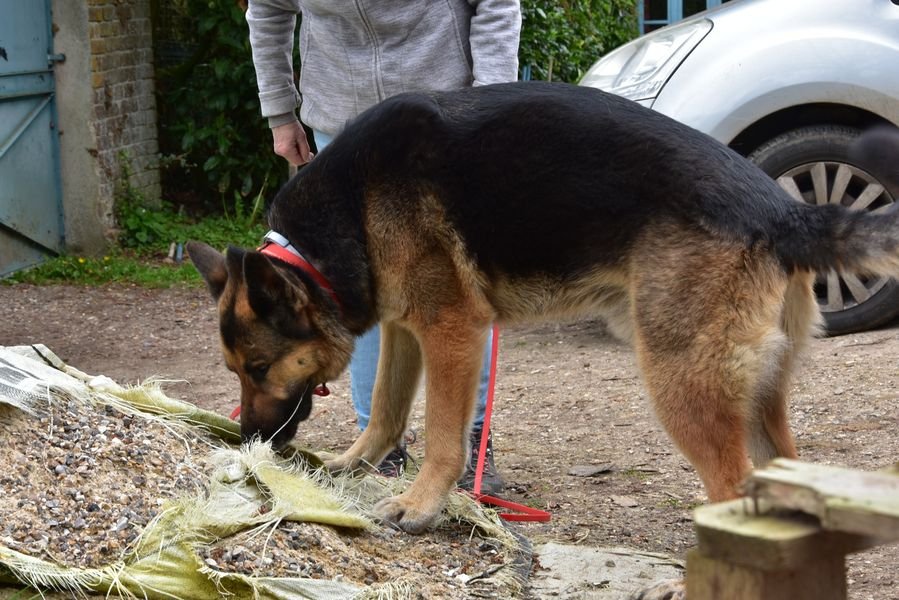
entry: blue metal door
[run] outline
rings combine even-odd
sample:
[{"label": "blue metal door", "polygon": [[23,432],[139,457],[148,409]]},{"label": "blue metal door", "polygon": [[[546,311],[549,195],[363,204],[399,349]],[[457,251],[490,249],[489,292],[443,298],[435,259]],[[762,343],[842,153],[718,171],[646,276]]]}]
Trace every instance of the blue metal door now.
[{"label": "blue metal door", "polygon": [[52,52],[50,0],[0,0],[0,276],[39,262],[49,253],[59,253],[63,243],[63,225],[59,168],[59,157],[53,69],[53,64],[58,58]]}]

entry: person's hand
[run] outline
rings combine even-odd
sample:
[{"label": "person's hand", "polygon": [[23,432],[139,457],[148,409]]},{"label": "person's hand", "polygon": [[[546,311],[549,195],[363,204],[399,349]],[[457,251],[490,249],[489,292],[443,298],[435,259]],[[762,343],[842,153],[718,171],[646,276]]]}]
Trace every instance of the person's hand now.
[{"label": "person's hand", "polygon": [[273,142],[274,153],[286,159],[291,165],[298,166],[309,162],[314,156],[310,149],[306,134],[299,122],[294,121],[289,123],[272,128]]}]

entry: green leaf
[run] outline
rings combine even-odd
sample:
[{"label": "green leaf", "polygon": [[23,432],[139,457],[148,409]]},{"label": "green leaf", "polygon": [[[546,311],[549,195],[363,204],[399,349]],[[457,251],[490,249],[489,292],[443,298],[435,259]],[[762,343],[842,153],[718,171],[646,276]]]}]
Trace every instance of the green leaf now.
[{"label": "green leaf", "polygon": [[207,172],[214,170],[221,160],[218,155],[213,155],[206,160],[203,165],[203,170]]},{"label": "green leaf", "polygon": [[240,194],[244,197],[248,196],[251,192],[253,187],[253,179],[251,174],[246,174],[243,179],[240,191]]}]

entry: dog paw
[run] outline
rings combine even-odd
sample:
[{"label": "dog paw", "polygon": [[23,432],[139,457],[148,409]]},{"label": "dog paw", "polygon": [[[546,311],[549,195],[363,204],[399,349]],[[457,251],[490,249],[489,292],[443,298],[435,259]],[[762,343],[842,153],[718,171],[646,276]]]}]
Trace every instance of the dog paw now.
[{"label": "dog paw", "polygon": [[660,582],[648,588],[642,590],[630,596],[628,600],[687,600],[685,579],[674,579]]},{"label": "dog paw", "polygon": [[356,457],[345,454],[337,455],[322,453],[320,455],[326,468],[333,473],[349,473],[362,472],[368,470],[367,463]]},{"label": "dog paw", "polygon": [[442,509],[440,506],[423,508],[416,505],[401,495],[386,498],[377,503],[373,510],[375,517],[383,522],[392,524],[410,534],[420,534],[432,526],[436,521]]}]

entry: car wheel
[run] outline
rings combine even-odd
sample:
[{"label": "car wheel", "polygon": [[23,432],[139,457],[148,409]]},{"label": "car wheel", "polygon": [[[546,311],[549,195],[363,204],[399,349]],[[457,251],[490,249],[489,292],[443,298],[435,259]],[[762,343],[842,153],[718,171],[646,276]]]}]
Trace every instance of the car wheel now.
[{"label": "car wheel", "polygon": [[[815,204],[837,202],[854,210],[882,211],[899,198],[899,189],[892,188],[874,174],[876,166],[861,164],[850,159],[850,147],[861,133],[858,129],[842,126],[826,125],[800,128],[780,135],[765,143],[750,154],[749,158],[771,177],[795,199]],[[899,282],[889,278],[860,276],[832,271],[825,274],[819,274],[815,284],[815,292],[824,317],[827,334],[837,335],[869,329],[886,324],[899,314]]]}]

